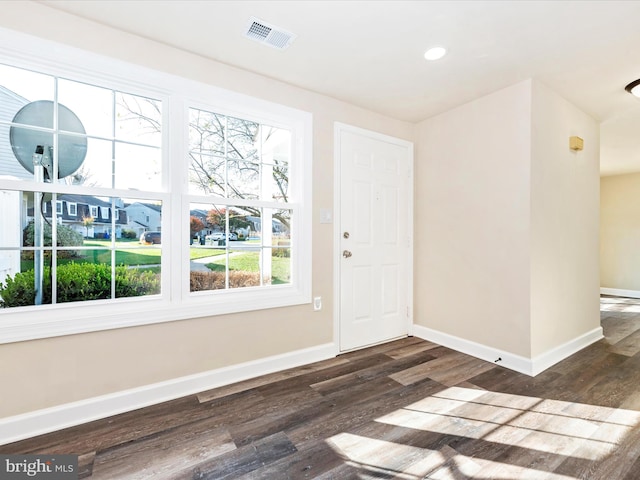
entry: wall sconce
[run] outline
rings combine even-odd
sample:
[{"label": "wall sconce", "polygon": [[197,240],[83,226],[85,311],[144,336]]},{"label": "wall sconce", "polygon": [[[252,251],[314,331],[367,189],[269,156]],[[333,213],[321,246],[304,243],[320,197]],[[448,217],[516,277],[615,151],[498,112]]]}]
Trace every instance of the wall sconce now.
[{"label": "wall sconce", "polygon": [[636,97],[640,98],[640,79],[638,79],[628,84],[625,88],[626,91],[630,93]]},{"label": "wall sconce", "polygon": [[583,139],[577,136],[571,136],[569,140],[570,140],[569,145],[571,150],[576,151],[582,151],[583,149],[584,143]]}]

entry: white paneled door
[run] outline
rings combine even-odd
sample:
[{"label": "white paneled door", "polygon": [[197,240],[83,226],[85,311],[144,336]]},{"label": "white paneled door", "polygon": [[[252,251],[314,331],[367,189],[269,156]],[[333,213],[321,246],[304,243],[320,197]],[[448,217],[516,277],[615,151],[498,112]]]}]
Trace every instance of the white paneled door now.
[{"label": "white paneled door", "polygon": [[412,166],[413,150],[412,143],[343,125],[336,125],[336,150],[339,173],[339,252],[339,316],[340,351],[345,351],[367,346],[407,335],[410,321],[412,238]]}]

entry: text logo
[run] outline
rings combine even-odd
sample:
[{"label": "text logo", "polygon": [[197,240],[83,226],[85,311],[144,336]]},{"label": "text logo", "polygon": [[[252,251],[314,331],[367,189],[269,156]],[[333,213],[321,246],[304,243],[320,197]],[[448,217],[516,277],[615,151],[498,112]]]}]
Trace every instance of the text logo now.
[{"label": "text logo", "polygon": [[78,480],[78,455],[0,455],[0,479],[5,480]]}]

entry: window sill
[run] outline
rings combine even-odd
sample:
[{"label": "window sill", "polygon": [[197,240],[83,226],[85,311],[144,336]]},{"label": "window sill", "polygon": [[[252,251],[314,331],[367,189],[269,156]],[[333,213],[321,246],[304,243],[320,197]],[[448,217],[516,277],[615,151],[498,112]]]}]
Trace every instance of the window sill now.
[{"label": "window sill", "polygon": [[[161,323],[252,311],[306,304],[311,302],[310,294],[299,290],[292,286],[279,286],[274,288],[246,289],[234,291],[224,290],[224,295],[208,294],[197,294],[190,297],[188,302],[182,303],[165,301],[158,297],[127,299],[120,302],[106,301],[94,301],[91,305],[67,304],[47,307],[46,311],[38,307],[25,307],[19,312],[0,312],[0,344],[10,343],[62,336]],[[96,315],[96,309],[100,309],[101,314]]]}]

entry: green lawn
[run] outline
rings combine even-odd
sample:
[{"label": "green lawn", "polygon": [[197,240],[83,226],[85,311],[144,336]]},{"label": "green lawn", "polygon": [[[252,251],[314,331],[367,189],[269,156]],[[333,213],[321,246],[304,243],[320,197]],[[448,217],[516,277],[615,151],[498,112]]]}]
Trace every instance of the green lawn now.
[{"label": "green lawn", "polygon": [[[143,246],[139,244],[137,240],[123,240],[116,241],[116,265],[127,265],[134,266],[157,265],[161,264],[161,248],[154,246]],[[111,264],[111,240],[105,240],[85,239],[83,246],[88,247],[95,247],[97,250],[78,250],[79,256],[71,258],[58,258],[57,264],[64,264],[74,262],[104,263]],[[195,259],[202,258],[224,254],[224,249],[198,247],[192,246],[190,249],[190,259]],[[33,260],[22,260],[21,265],[21,271],[33,269]]]},{"label": "green lawn", "polygon": [[191,260],[224,254],[225,252],[224,248],[214,248],[196,247],[198,248],[190,247],[190,258]]},{"label": "green lawn", "polygon": [[[245,253],[232,255],[229,259],[229,271],[260,272],[259,261],[259,252],[247,252]],[[273,284],[279,284],[290,283],[290,258],[272,257],[272,280]],[[215,271],[225,271],[225,258],[222,258],[206,264],[209,269]]]}]

